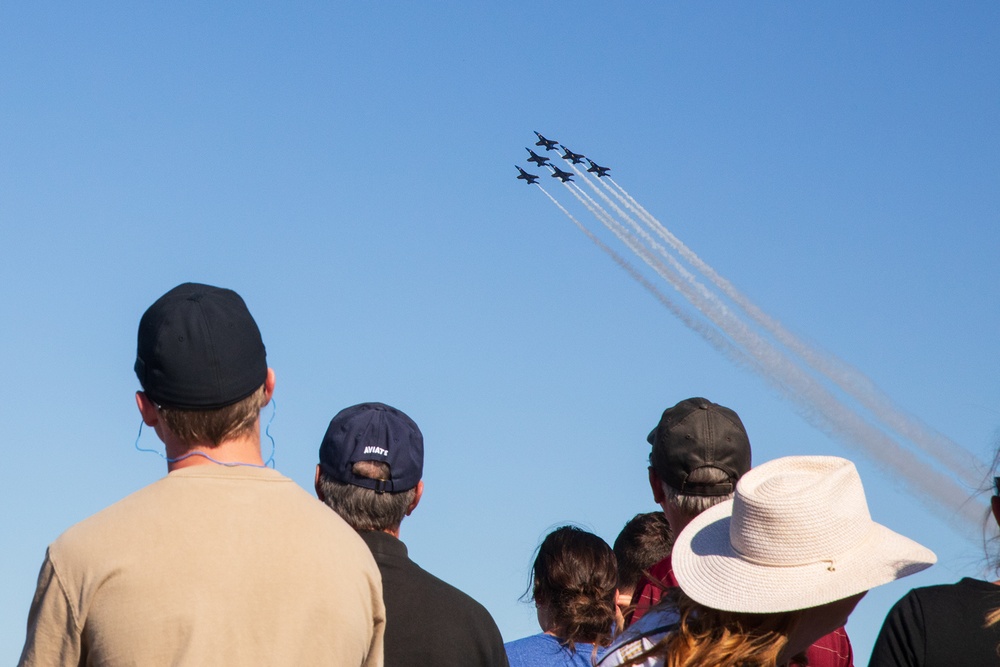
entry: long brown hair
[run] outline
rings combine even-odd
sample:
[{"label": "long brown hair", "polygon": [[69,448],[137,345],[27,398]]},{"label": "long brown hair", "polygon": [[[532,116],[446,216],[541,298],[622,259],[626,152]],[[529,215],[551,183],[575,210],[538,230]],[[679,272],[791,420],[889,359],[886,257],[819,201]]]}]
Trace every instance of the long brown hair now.
[{"label": "long brown hair", "polygon": [[674,589],[669,593],[680,614],[676,629],[647,651],[623,664],[628,665],[640,664],[651,657],[663,657],[663,667],[773,667],[788,642],[788,638],[800,616],[795,612],[757,614],[728,612],[707,608],[693,601],[679,589]]},{"label": "long brown hair", "polygon": [[573,526],[563,526],[546,536],[539,548],[532,570],[532,599],[539,605],[545,605],[558,629],[558,639],[573,651],[577,642],[591,643],[597,646],[607,646],[611,641],[615,627],[617,572],[616,559],[610,546],[598,536]]}]

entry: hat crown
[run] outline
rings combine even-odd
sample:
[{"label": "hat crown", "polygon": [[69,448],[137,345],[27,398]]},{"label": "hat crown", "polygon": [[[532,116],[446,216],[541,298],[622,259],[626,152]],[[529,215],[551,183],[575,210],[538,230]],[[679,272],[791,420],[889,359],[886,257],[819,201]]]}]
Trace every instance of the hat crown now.
[{"label": "hat crown", "polygon": [[748,472],[740,482],[733,499],[715,505],[694,518],[677,537],[672,552],[673,571],[684,593],[701,605],[725,611],[752,613],[774,613],[804,609],[843,599],[919,571],[936,562],[932,551],[871,520],[855,465],[836,456],[791,456],[767,462]]},{"label": "hat crown", "polygon": [[734,550],[749,560],[765,565],[785,566],[827,561],[836,562],[837,557],[863,542],[874,525],[869,512],[860,478],[853,463],[837,457],[799,457],[794,466],[788,465],[788,459],[777,459],[749,471],[737,485],[730,527],[730,541]]},{"label": "hat crown", "polygon": [[[683,494],[710,496],[728,495],[733,492],[735,483],[751,466],[751,449],[746,431],[737,413],[730,409],[700,397],[694,397],[682,401],[664,411],[658,424],[646,439],[652,446],[651,463],[661,480]],[[721,483],[693,483],[688,479],[692,472],[705,466],[724,471],[728,479]]]},{"label": "hat crown", "polygon": [[176,408],[195,410],[218,409],[246,398],[264,383],[267,375],[266,351],[257,325],[242,298],[233,290],[197,283],[184,283],[168,291],[147,309],[140,320],[134,369],[145,393],[156,403]]},{"label": "hat crown", "polygon": [[[319,456],[321,469],[334,480],[380,491],[398,492],[413,488],[422,477],[423,455],[423,437],[416,423],[400,410],[382,403],[372,402],[355,405],[340,411],[331,421],[320,447]],[[353,464],[361,461],[377,461],[389,464],[390,480],[375,480],[353,474]]]}]

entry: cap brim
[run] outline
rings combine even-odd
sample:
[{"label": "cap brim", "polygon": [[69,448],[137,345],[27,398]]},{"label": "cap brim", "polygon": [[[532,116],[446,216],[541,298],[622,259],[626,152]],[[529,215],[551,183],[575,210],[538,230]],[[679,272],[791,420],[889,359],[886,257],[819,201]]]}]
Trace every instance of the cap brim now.
[{"label": "cap brim", "polygon": [[920,571],[937,562],[934,553],[921,545],[873,521],[863,541],[831,560],[798,565],[775,566],[750,561],[733,549],[730,539],[730,528],[733,500],[728,500],[705,511],[684,528],[674,544],[672,554],[673,571],[684,593],[704,606],[725,611],[753,613],[772,613],[810,608],[845,598]]}]

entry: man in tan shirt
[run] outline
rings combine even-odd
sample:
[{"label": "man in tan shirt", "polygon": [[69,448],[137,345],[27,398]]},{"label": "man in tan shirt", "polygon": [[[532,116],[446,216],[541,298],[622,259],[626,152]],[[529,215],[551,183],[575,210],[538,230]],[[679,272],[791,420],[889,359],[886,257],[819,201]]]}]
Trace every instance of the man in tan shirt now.
[{"label": "man in tan shirt", "polygon": [[283,475],[264,465],[260,449],[259,412],[272,396],[275,382],[257,326],[240,296],[230,290],[190,283],[173,288],[148,309],[140,322],[135,369],[143,389],[135,395],[144,424],[154,429],[164,444],[169,475],[67,530],[47,550],[29,615],[21,665],[383,665],[384,609],[379,571],[366,545],[344,521]]}]

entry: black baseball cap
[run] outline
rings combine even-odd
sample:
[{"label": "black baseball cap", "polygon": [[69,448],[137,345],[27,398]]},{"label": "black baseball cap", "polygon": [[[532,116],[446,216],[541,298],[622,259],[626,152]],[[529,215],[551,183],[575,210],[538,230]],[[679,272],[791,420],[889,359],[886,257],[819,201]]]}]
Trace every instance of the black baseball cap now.
[{"label": "black baseball cap", "polygon": [[206,410],[222,408],[248,397],[265,382],[267,375],[266,353],[259,330],[243,299],[232,290],[196,283],[184,283],[167,292],[146,310],[140,321],[138,332],[137,356],[134,369],[145,394],[156,404],[185,410]]},{"label": "black baseball cap", "polygon": [[[734,492],[737,480],[751,468],[751,448],[745,428],[735,411],[699,397],[684,400],[664,411],[658,424],[649,434],[647,440],[653,446],[649,462],[660,479],[679,492],[687,495],[718,496]],[[688,482],[688,477],[694,470],[708,466],[724,471],[727,475],[727,481],[714,484]]]},{"label": "black baseball cap", "polygon": [[[360,404],[343,409],[331,421],[319,449],[319,464],[324,473],[335,481],[385,492],[396,493],[414,488],[422,477],[423,455],[423,437],[415,422],[402,411],[382,403],[373,402]],[[354,474],[353,464],[360,461],[383,461],[390,467],[390,480],[376,480]]]}]

